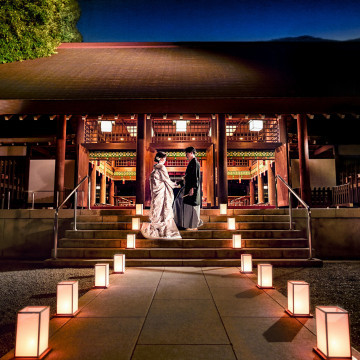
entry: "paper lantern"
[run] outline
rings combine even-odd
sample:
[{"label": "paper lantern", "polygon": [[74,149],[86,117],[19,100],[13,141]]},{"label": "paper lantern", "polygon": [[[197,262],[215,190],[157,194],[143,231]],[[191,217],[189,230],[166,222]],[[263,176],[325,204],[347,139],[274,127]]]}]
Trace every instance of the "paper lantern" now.
[{"label": "paper lantern", "polygon": [[288,308],[286,311],[290,316],[297,317],[313,317],[310,313],[310,302],[309,287],[309,283],[302,281],[288,281],[287,285],[288,293]]},{"label": "paper lantern", "polygon": [[273,288],[273,276],[272,265],[270,264],[258,264],[258,282],[257,286],[260,288]]},{"label": "paper lantern", "polygon": [[130,248],[135,249],[136,245],[136,238],[135,234],[127,234],[127,248]]},{"label": "paper lantern", "polygon": [[228,230],[236,230],[236,222],[235,220],[237,219],[233,218],[229,218],[227,219],[228,221]]},{"label": "paper lantern", "polygon": [[62,281],[57,284],[57,316],[74,316],[78,309],[78,281]]},{"label": "paper lantern", "polygon": [[109,285],[109,264],[105,263],[100,263],[95,265],[95,287],[100,287],[107,288]]},{"label": "paper lantern", "polygon": [[112,121],[101,121],[101,132],[112,132]]},{"label": "paper lantern", "polygon": [[132,230],[140,230],[140,218],[132,218]]},{"label": "paper lantern", "polygon": [[241,272],[244,273],[252,273],[252,255],[250,254],[241,254]]},{"label": "paper lantern", "polygon": [[31,357],[38,358],[45,354],[48,350],[49,330],[50,310],[50,306],[28,306],[19,311],[17,315],[16,341],[15,350],[15,357]]},{"label": "paper lantern", "polygon": [[143,215],[143,204],[136,204],[136,215]]},{"label": "paper lantern", "polygon": [[220,215],[227,215],[227,204],[220,204]]},{"label": "paper lantern", "polygon": [[263,120],[251,119],[253,120],[249,120],[249,130],[252,131],[259,131],[263,129]]},{"label": "paper lantern", "polygon": [[313,349],[322,357],[327,359],[330,358],[346,358],[351,359],[352,354],[350,342],[349,315],[347,311],[337,306],[316,306],[316,320],[317,348]]},{"label": "paper lantern", "polygon": [[124,273],[125,271],[125,254],[115,254],[114,257],[114,272],[117,273]]},{"label": "paper lantern", "polygon": [[242,248],[242,241],[241,234],[233,234],[233,248]]}]

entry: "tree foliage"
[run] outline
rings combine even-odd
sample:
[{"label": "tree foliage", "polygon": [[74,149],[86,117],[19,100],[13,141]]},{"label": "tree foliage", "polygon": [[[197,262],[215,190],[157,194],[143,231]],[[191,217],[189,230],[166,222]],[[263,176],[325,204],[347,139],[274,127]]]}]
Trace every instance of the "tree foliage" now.
[{"label": "tree foliage", "polygon": [[80,9],[77,0],[0,0],[0,63],[3,63],[27,59],[32,59],[45,56],[49,56],[54,53],[57,46],[62,42],[78,42],[82,41],[81,35],[77,29],[76,24],[80,16]]}]

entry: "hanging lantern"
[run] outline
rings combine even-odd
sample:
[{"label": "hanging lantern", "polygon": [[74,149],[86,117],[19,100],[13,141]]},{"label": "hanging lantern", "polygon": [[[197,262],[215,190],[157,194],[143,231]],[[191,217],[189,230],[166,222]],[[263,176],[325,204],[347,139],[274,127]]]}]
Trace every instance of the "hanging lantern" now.
[{"label": "hanging lantern", "polygon": [[74,316],[78,310],[78,281],[62,281],[57,284],[57,316]]},{"label": "hanging lantern", "polygon": [[236,219],[234,218],[230,218],[226,219],[228,220],[228,230],[236,230]]},{"label": "hanging lantern", "polygon": [[19,311],[17,315],[16,340],[15,349],[15,357],[28,357],[39,358],[45,355],[45,353],[49,351],[48,346],[49,334],[50,306],[28,306]]},{"label": "hanging lantern", "polygon": [[309,287],[309,283],[302,281],[288,281],[287,285],[288,295],[288,308],[286,311],[290,316],[295,317],[313,317],[310,313],[310,300]]},{"label": "hanging lantern", "polygon": [[241,254],[241,273],[252,273],[252,255],[250,254]]},{"label": "hanging lantern", "polygon": [[263,128],[263,120],[255,119],[251,119],[253,120],[249,120],[249,130],[252,131],[261,131]]},{"label": "hanging lantern", "polygon": [[242,248],[242,241],[241,234],[233,234],[232,239],[233,237],[233,248]]},{"label": "hanging lantern", "polygon": [[260,288],[265,289],[263,288],[272,289],[273,287],[273,274],[272,265],[270,264],[258,264],[258,282],[257,287]]},{"label": "hanging lantern", "polygon": [[112,132],[112,121],[101,121],[101,132]]},{"label": "hanging lantern", "polygon": [[143,204],[136,204],[136,215],[143,215]]},{"label": "hanging lantern", "polygon": [[134,234],[127,234],[127,248],[130,248],[135,249],[136,245],[136,235]]},{"label": "hanging lantern", "polygon": [[316,306],[316,322],[317,346],[314,350],[321,358],[330,359],[335,358],[348,359],[352,359],[352,353],[350,341],[349,316],[348,312],[337,306]]},{"label": "hanging lantern", "polygon": [[109,285],[109,264],[105,263],[100,263],[95,265],[95,287],[107,288]]},{"label": "hanging lantern", "polygon": [[122,275],[125,271],[125,254],[115,254],[114,257],[114,272],[117,273],[122,273]]},{"label": "hanging lantern", "polygon": [[220,204],[220,215],[227,215],[227,204]]},{"label": "hanging lantern", "polygon": [[140,218],[132,218],[132,230],[140,230]]}]

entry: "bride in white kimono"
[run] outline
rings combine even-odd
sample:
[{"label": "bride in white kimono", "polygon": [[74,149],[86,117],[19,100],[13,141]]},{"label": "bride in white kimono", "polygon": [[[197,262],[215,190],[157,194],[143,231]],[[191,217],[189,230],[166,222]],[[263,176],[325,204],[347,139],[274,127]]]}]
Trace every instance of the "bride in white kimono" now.
[{"label": "bride in white kimono", "polygon": [[145,238],[154,239],[182,239],[174,220],[174,216],[172,207],[174,198],[173,189],[181,187],[171,180],[164,164],[166,161],[166,154],[163,152],[158,152],[155,157],[155,163],[154,168],[150,176],[151,204],[149,218],[151,223],[143,223],[141,230],[142,233]]}]

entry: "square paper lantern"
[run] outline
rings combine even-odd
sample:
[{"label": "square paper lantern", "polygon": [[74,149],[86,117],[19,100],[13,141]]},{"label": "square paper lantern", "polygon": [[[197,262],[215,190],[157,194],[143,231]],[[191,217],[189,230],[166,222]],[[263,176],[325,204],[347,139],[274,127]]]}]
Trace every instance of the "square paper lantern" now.
[{"label": "square paper lantern", "polygon": [[244,273],[252,273],[252,255],[250,254],[241,254],[241,272]]},{"label": "square paper lantern", "polygon": [[316,321],[317,343],[317,348],[313,349],[322,357],[329,358],[346,358],[351,359],[350,331],[349,328],[349,316],[348,312],[336,306],[316,306]]},{"label": "square paper lantern", "polygon": [[140,218],[132,218],[132,230],[140,230]]},{"label": "square paper lantern", "polygon": [[57,316],[74,316],[78,309],[78,281],[62,281],[57,284]]},{"label": "square paper lantern", "polygon": [[143,204],[136,204],[136,215],[143,215]]},{"label": "square paper lantern", "polygon": [[100,263],[95,265],[95,287],[99,287],[106,288],[109,286],[109,264],[105,263]]},{"label": "square paper lantern", "polygon": [[227,219],[228,221],[228,230],[236,230],[236,222],[235,220],[237,219],[233,218],[229,218]]},{"label": "square paper lantern", "polygon": [[259,120],[254,119],[250,120],[249,121],[249,130],[252,131],[259,131],[263,129],[263,120]]},{"label": "square paper lantern", "polygon": [[270,264],[258,264],[258,282],[257,287],[262,288],[273,288],[273,276],[272,265]]},{"label": "square paper lantern", "polygon": [[127,234],[127,248],[130,248],[135,249],[136,245],[136,238],[135,234]]},{"label": "square paper lantern", "polygon": [[220,204],[220,215],[227,215],[227,204]]},{"label": "square paper lantern", "polygon": [[117,273],[124,273],[125,271],[125,254],[115,254],[114,257],[114,272]]},{"label": "square paper lantern", "polygon": [[310,313],[310,304],[309,283],[302,281],[288,281],[287,285],[288,295],[288,308],[286,311],[290,316],[297,317],[313,317]]},{"label": "square paper lantern", "polygon": [[38,358],[44,354],[48,350],[49,330],[50,310],[50,306],[28,306],[19,311],[17,315],[16,341],[15,350],[15,357],[31,357]]},{"label": "square paper lantern", "polygon": [[101,121],[101,132],[112,132],[112,121]]},{"label": "square paper lantern", "polygon": [[233,248],[242,248],[242,241],[241,234],[233,234]]}]

